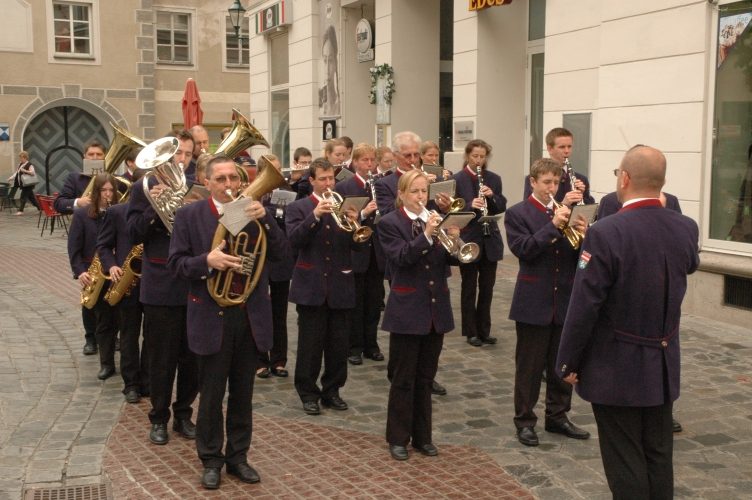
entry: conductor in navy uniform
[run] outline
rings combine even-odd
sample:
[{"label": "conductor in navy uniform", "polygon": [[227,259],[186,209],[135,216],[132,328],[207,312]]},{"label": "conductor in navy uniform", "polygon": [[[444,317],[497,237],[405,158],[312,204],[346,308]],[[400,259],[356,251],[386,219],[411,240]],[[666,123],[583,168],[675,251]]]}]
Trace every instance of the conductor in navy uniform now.
[{"label": "conductor in navy uniform", "polygon": [[697,224],[693,220],[674,211],[664,209],[658,197],[665,182],[666,159],[658,149],[640,145],[630,149],[614,173],[617,177],[617,195],[623,206],[619,213],[599,221],[589,229],[580,256],[570,304],[564,326],[557,361],[557,373],[566,381],[575,385],[578,394],[592,405],[598,429],[600,449],[608,483],[615,499],[670,499],[673,495],[673,447],[671,415],[673,402],[679,397],[680,377],[679,325],[687,278],[699,265]]}]

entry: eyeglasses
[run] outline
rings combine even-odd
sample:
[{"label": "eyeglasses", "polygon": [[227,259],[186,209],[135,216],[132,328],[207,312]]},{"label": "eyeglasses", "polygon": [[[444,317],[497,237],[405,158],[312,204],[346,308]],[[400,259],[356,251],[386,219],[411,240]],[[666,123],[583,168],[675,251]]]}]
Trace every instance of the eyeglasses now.
[{"label": "eyeglasses", "polygon": [[222,175],[224,176],[219,176],[212,179],[213,182],[220,183],[224,183],[229,179],[230,182],[236,182],[240,181],[240,177],[237,175],[232,175],[226,176]]}]

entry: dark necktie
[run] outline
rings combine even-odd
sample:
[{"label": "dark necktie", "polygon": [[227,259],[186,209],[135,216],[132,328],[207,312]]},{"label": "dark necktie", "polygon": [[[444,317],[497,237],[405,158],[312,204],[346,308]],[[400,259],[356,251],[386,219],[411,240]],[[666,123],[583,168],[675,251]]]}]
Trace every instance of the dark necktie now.
[{"label": "dark necktie", "polygon": [[416,219],[412,221],[412,233],[414,238],[419,236],[420,234],[424,232],[425,226],[424,222],[419,218],[416,218]]},{"label": "dark necktie", "polygon": [[547,207],[546,212],[550,219],[553,219],[554,215],[554,213],[553,209]]}]

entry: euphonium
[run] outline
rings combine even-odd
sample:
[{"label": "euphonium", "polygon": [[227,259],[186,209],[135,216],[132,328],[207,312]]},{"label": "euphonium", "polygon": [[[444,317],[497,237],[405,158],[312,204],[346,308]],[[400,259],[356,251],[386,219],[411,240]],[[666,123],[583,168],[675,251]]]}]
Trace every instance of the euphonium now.
[{"label": "euphonium", "polygon": [[[564,236],[565,236],[572,247],[575,250],[579,248],[584,238],[584,234],[574,228],[565,223],[558,227]],[[551,199],[555,209],[561,208],[563,205],[559,203],[551,195]]]},{"label": "euphonium", "polygon": [[[227,235],[227,230],[223,224],[218,224],[210,249],[217,248],[227,237],[229,241],[227,253],[242,258],[242,269],[238,271],[231,269],[216,272],[206,280],[209,293],[219,306],[226,307],[244,304],[257,285],[261,275],[265,261],[267,244],[266,235],[259,221],[255,220],[258,230],[258,235],[252,252],[247,251],[250,238],[248,232],[242,231],[236,236]],[[242,191],[238,198],[243,197],[258,201],[266,194],[285,184],[286,180],[276,168],[265,168],[258,174],[253,182]],[[236,274],[241,274],[244,278],[242,291],[232,289],[233,279]]]},{"label": "euphonium", "polygon": [[88,309],[92,309],[98,301],[102,289],[105,283],[105,281],[110,279],[109,276],[104,273],[102,265],[98,255],[95,255],[87,271],[91,280],[91,284],[83,287],[81,291],[81,305]]},{"label": "euphonium", "polygon": [[[463,264],[474,262],[479,257],[480,251],[479,245],[473,242],[465,243],[459,236],[455,237],[451,236],[442,228],[437,232],[437,239],[450,255],[456,258]],[[441,215],[435,211],[427,211],[431,215]],[[423,207],[423,203],[419,204]]]},{"label": "euphonium", "polygon": [[[104,172],[115,175],[114,173],[126,157],[132,148],[137,147],[145,147],[146,144],[129,132],[111,122],[110,123],[114,130],[115,134],[114,138],[108,150],[104,160]],[[117,181],[126,186],[126,191],[120,197],[121,202],[126,201],[129,195],[132,183],[118,176]],[[96,176],[92,174],[92,178],[81,196],[90,196],[93,190],[94,181]]]},{"label": "euphonium", "polygon": [[134,246],[126,257],[122,266],[123,274],[120,280],[112,284],[105,294],[104,298],[111,306],[115,306],[124,296],[129,296],[137,284],[141,275],[140,264],[137,271],[133,265],[135,261],[141,262],[143,254],[143,244],[139,244]]},{"label": "euphonium", "polygon": [[[144,147],[136,159],[136,166],[141,169],[150,170],[143,176],[142,185],[145,195],[169,233],[171,233],[176,210],[184,204],[183,200],[188,188],[182,164],[175,164],[171,159],[179,148],[179,140],[174,137],[166,137],[157,140]],[[149,180],[152,176],[156,178],[158,183],[166,187],[157,198],[153,198],[150,193]]]},{"label": "euphonium", "polygon": [[353,233],[353,241],[360,243],[367,241],[372,235],[373,231],[370,227],[360,225],[357,221],[352,219],[346,214],[341,211],[344,200],[340,194],[328,188],[322,195],[323,199],[332,203],[332,215],[336,223],[342,230]]}]

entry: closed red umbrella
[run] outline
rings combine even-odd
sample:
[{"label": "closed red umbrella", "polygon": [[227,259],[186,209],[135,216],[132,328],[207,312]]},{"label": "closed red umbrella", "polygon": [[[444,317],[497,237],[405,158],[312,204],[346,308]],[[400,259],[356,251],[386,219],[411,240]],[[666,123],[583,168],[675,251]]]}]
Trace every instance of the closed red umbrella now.
[{"label": "closed red umbrella", "polygon": [[203,118],[203,112],[201,108],[201,100],[196,83],[192,78],[188,78],[186,84],[182,101],[182,109],[184,121],[184,126],[187,130],[196,125],[202,124]]}]

